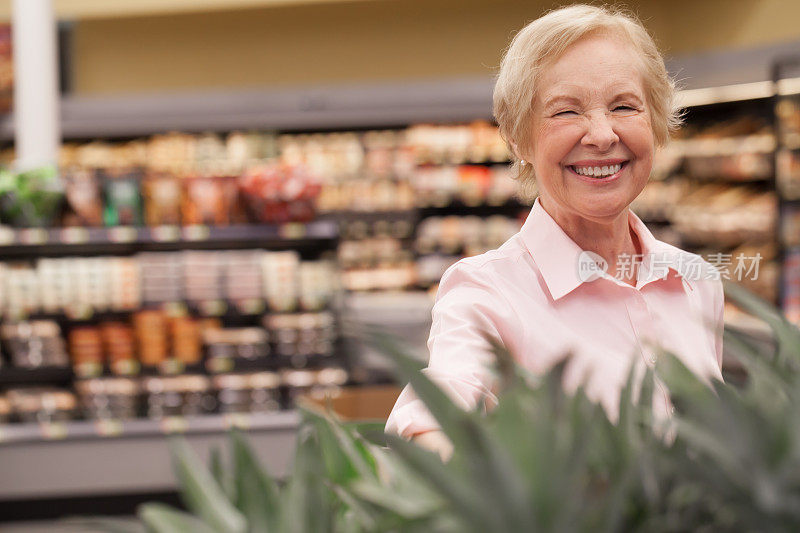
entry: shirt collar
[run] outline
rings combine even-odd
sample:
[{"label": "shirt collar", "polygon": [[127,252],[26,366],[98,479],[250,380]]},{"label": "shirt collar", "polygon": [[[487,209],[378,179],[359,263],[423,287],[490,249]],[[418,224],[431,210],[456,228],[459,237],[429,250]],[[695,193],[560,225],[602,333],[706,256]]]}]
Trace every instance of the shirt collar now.
[{"label": "shirt collar", "polygon": [[[521,237],[538,268],[554,300],[558,300],[585,282],[579,277],[578,268],[580,255],[583,251],[563,230],[544,209],[537,198],[520,232]],[[660,259],[668,268],[667,276],[681,275],[677,266],[679,250],[655,238],[643,222],[629,209],[629,223],[639,238],[644,256],[651,254]],[[637,288],[656,280],[665,278],[656,269],[640,268],[637,283]],[[684,282],[691,284],[684,278]]]}]

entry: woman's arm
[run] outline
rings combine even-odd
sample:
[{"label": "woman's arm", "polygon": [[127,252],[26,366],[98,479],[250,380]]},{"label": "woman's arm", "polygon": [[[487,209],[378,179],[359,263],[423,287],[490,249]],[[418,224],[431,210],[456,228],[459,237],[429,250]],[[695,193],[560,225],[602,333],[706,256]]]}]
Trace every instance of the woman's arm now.
[{"label": "woman's arm", "polygon": [[447,462],[452,457],[453,451],[453,446],[451,442],[441,430],[431,430],[413,437],[411,441],[422,447],[434,452],[438,453],[442,460],[442,461]]},{"label": "woman's arm", "polygon": [[[492,364],[495,358],[488,337],[502,342],[513,336],[509,332],[521,330],[520,320],[498,287],[504,282],[481,264],[466,263],[462,261],[450,268],[442,279],[432,313],[433,319],[428,345],[430,356],[428,367],[424,371],[460,408],[473,409],[483,397],[489,408],[497,402],[492,391],[495,379]],[[386,431],[408,438],[439,429],[438,425],[410,387],[406,387],[394,407],[387,422]]]}]

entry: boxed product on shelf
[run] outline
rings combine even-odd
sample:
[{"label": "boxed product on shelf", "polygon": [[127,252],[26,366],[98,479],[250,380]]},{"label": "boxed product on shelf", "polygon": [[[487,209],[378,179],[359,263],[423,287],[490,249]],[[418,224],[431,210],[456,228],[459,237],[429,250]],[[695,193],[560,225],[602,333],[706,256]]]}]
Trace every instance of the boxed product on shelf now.
[{"label": "boxed product on shelf", "polygon": [[281,382],[279,374],[272,372],[259,372],[247,374],[222,374],[213,376],[213,386],[216,391],[220,413],[274,412],[281,408],[281,398],[279,389]]},{"label": "boxed product on shelf", "polygon": [[137,226],[142,224],[143,218],[140,191],[142,176],[140,171],[127,169],[109,168],[104,170],[104,179],[102,180],[104,201],[104,221],[106,226]]},{"label": "boxed product on shelf", "polygon": [[288,401],[292,406],[301,396],[308,396],[318,399],[323,399],[328,396],[335,397],[340,393],[342,386],[346,384],[349,379],[349,375],[346,370],[336,367],[331,367],[318,370],[285,370],[281,376],[283,385],[287,388]]},{"label": "boxed product on shelf", "polygon": [[139,397],[142,391],[138,379],[117,377],[115,378],[96,378],[79,380],[74,384],[84,416],[90,419],[117,419],[121,420],[134,418],[138,417]]},{"label": "boxed product on shelf", "polygon": [[783,97],[776,103],[775,112],[780,135],[783,140],[783,146],[790,148],[800,148],[800,103],[796,96],[790,97]]},{"label": "boxed product on shelf", "polygon": [[211,378],[201,375],[182,375],[178,376],[142,377],[142,390],[145,396],[144,402],[145,417],[153,419],[160,419],[168,417],[189,416],[194,416],[213,412],[216,405],[213,394]]},{"label": "boxed product on shelf", "polygon": [[207,329],[202,332],[202,340],[207,358],[206,367],[213,372],[227,371],[233,368],[237,360],[253,361],[266,359],[270,354],[269,336],[264,329],[256,327],[248,327],[244,328],[219,328]]},{"label": "boxed product on shelf", "polygon": [[318,179],[304,167],[299,165],[282,165],[273,163],[250,167],[239,179],[239,185],[250,212],[257,221],[266,223],[307,222],[314,219],[316,201],[321,189]]},{"label": "boxed product on shelf", "polygon": [[184,191],[182,202],[182,223],[188,225],[205,225],[224,226],[243,220],[243,215],[239,209],[237,180],[235,176],[215,175],[198,175],[187,176],[183,179]]},{"label": "boxed product on shelf", "polygon": [[10,389],[6,393],[6,398],[10,406],[12,416],[20,422],[60,422],[72,419],[77,413],[78,403],[74,394],[69,391],[52,387],[26,387]]},{"label": "boxed product on shelf", "polygon": [[47,320],[38,320],[38,321],[11,323],[6,322],[0,326],[0,337],[2,341],[4,352],[8,355],[10,362],[14,367],[31,369],[50,366],[65,367],[69,364],[67,353],[59,326],[56,322]]},{"label": "boxed product on shelf", "polygon": [[[780,191],[783,196],[788,199],[800,199],[800,154],[796,150],[782,149],[777,153],[777,183]],[[799,143],[797,148],[800,148]]]},{"label": "boxed product on shelf", "polygon": [[783,205],[783,209],[781,225],[781,236],[784,246],[789,247],[793,247],[800,246],[800,204],[794,205]]},{"label": "boxed product on shelf", "polygon": [[98,172],[94,169],[82,167],[71,167],[62,172],[65,189],[65,195],[70,212],[65,215],[64,222],[66,226],[100,227],[104,225],[103,198]]},{"label": "boxed product on shelf", "polygon": [[300,367],[305,366],[308,360],[313,357],[329,357],[333,355],[336,336],[334,317],[332,313],[326,311],[317,313],[293,313],[269,314],[264,316],[263,323],[269,334],[275,355],[288,358],[293,366]]},{"label": "boxed product on shelf", "polygon": [[150,226],[169,225],[181,225],[182,190],[181,183],[177,177],[169,173],[152,171],[146,174],[142,184],[142,194],[144,205],[144,219],[146,224]]}]

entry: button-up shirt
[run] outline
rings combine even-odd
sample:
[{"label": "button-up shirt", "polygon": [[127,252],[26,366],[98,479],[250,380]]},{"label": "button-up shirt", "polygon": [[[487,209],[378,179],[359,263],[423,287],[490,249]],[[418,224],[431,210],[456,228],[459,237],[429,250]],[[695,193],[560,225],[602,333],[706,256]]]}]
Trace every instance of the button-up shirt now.
[{"label": "button-up shirt", "polygon": [[[583,387],[588,397],[602,405],[613,420],[618,413],[620,392],[633,368],[638,373],[655,364],[659,353],[672,352],[699,377],[721,379],[722,335],[724,295],[718,271],[699,257],[656,239],[633,211],[628,214],[629,225],[637,235],[643,252],[634,286],[599,270],[587,276],[587,254],[569,237],[536,200],[520,231],[496,250],[458,261],[442,277],[432,312],[432,325],[428,342],[430,357],[425,373],[462,407],[470,410],[483,398],[488,408],[495,404],[492,346],[487,337],[499,341],[526,370],[542,374],[569,353],[563,384],[568,391]],[[439,427],[410,387],[405,387],[387,420],[386,431],[408,437]],[[654,395],[654,408],[666,417],[671,409],[667,391],[661,386]]]}]

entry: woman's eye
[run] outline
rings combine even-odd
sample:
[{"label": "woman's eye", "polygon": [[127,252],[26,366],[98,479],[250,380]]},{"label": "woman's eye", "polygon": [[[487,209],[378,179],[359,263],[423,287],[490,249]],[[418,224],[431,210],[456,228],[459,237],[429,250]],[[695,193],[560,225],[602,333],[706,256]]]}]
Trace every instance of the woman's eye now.
[{"label": "woman's eye", "polygon": [[555,116],[564,116],[577,115],[577,112],[570,110],[564,110],[566,111],[562,111],[555,114]]},{"label": "woman's eye", "polygon": [[632,114],[637,112],[638,110],[635,108],[631,106],[623,105],[618,105],[620,106],[616,106],[611,110],[614,112],[622,114]]}]

